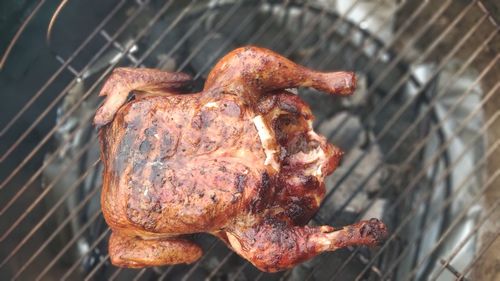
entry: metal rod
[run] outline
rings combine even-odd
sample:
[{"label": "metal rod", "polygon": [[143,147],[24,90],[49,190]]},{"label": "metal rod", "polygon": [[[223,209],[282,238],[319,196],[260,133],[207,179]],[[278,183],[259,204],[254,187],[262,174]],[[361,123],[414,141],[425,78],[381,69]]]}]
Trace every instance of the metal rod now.
[{"label": "metal rod", "polygon": [[[416,273],[416,269],[420,267],[423,263],[438,247],[456,226],[465,216],[470,206],[475,203],[483,196],[485,191],[489,188],[491,184],[500,174],[500,170],[497,170],[494,176],[490,177],[490,178],[483,186],[480,193],[477,194],[464,208],[456,217],[454,221],[449,225],[446,231],[442,234],[438,240],[434,245],[431,251],[428,252],[426,256],[424,256],[420,262],[410,273],[410,277]],[[410,220],[411,216],[407,216],[401,223],[397,228],[386,241],[386,242],[374,256],[370,262],[373,263],[376,258],[386,249],[390,241],[394,240],[395,237],[403,228]],[[365,267],[358,275],[355,280],[359,280],[366,271],[368,267]]]},{"label": "metal rod", "polygon": [[223,259],[209,274],[205,279],[205,281],[210,281],[215,275],[229,259],[231,257],[235,254],[233,253],[235,252],[229,251]]},{"label": "metal rod", "polygon": [[[56,263],[69,248],[84,234],[85,230],[91,226],[100,216],[100,210],[97,210],[91,217],[79,230],[72,238],[58,253],[37,277],[36,281],[38,281],[42,279]],[[109,231],[109,229],[107,229],[100,235],[101,239],[96,239],[93,244],[97,245],[105,236]],[[93,248],[86,253],[88,254]],[[55,235],[51,237],[52,239]],[[22,271],[18,271],[17,275],[18,273]]]},{"label": "metal rod", "polygon": [[174,266],[170,266],[169,268],[164,271],[162,275],[159,276],[158,281],[163,281],[168,274],[173,270]]},{"label": "metal rod", "polygon": [[[71,210],[69,215],[60,223],[56,229],[44,242],[30,258],[24,263],[22,268],[18,272],[19,275],[38,255],[49,243],[64,227],[68,222],[75,217],[78,213],[93,196],[96,192],[98,188],[94,188],[94,190],[87,195],[73,210]],[[56,204],[50,211],[49,213],[45,215],[43,219],[38,222],[36,226],[31,229],[29,234],[25,236],[21,242],[19,242],[6,259],[5,258],[0,267],[1,267],[7,263],[19,250],[29,239],[43,224],[57,208]],[[78,186],[88,175],[88,173],[84,173],[72,186]],[[64,198],[60,198],[59,202],[64,201]],[[95,161],[94,165],[97,163]]]},{"label": "metal rod", "polygon": [[[82,148],[73,158],[69,165],[64,166],[58,175],[49,183],[45,186],[43,194],[38,195],[43,197],[52,189],[62,176],[64,176],[67,171],[76,163],[76,161],[80,159],[85,151],[90,147],[91,143],[86,143]],[[0,211],[0,218],[26,190],[36,178],[52,161],[44,161],[43,165],[36,172],[16,193],[5,205]],[[57,157],[57,152],[54,152],[49,159],[53,160]],[[57,150],[59,151],[64,146],[62,146]],[[3,241],[3,235],[0,241]]]},{"label": "metal rod", "polygon": [[479,0],[477,3],[478,6],[483,13],[488,15],[489,20],[492,24],[494,26],[497,28],[499,27],[499,24],[488,9],[487,9],[483,3],[483,0]]},{"label": "metal rod", "polygon": [[[459,195],[462,189],[466,187],[466,183],[470,180],[470,176],[482,167],[486,161],[496,150],[496,149],[500,144],[500,140],[495,143],[479,161],[473,171],[470,171],[468,175],[459,183],[457,184],[455,192],[448,198],[444,201],[439,209],[440,211],[436,213],[439,213],[453,203],[455,197]],[[452,170],[454,165],[458,164],[463,156],[464,156],[469,149],[474,147],[471,145],[467,145],[467,149],[466,147],[461,154],[450,166],[443,174],[433,185],[434,187],[442,181]],[[342,265],[336,273],[330,280],[334,279],[355,255],[354,252]],[[415,205],[418,206],[422,202],[432,195],[432,188],[425,193],[422,197]],[[388,266],[387,272],[392,271],[392,267],[395,267],[399,262],[397,258],[393,263],[393,265]],[[421,233],[418,237],[422,236],[431,225],[430,223],[425,225]],[[416,213],[417,209],[415,208],[413,212],[408,215],[407,218],[413,217]],[[435,215],[428,221],[431,221],[436,218],[437,215]],[[474,141],[468,144],[473,144],[476,142]],[[383,276],[382,279],[383,281],[386,276]],[[403,253],[399,256],[402,257]],[[356,248],[356,253],[358,250]]]},{"label": "metal rod", "polygon": [[496,240],[500,236],[500,232],[497,231],[496,235],[488,242],[482,248],[479,252],[477,252],[474,259],[466,266],[462,272],[461,277],[460,275],[457,279],[458,281],[463,280],[467,280],[466,276],[473,267],[474,269],[475,264],[479,261],[479,258],[483,256],[486,252]]},{"label": "metal rod", "polygon": [[145,272],[146,272],[147,268],[142,268],[144,269],[139,270],[137,274],[134,278],[133,281],[137,281],[140,280],[140,279]]},{"label": "metal rod", "polygon": [[[414,278],[416,270],[429,255],[437,249],[444,240],[451,232],[467,213],[468,209],[474,204],[476,200],[472,200],[462,211],[458,220],[458,217],[454,222],[447,230],[439,239],[438,241],[433,247],[426,257],[420,262],[418,266],[413,269],[405,278],[408,277],[407,281],[408,280]],[[461,242],[458,247],[460,249],[468,242],[470,238],[474,236],[479,228],[482,227],[485,222],[489,220],[486,219],[493,214],[496,209],[500,204],[500,199],[497,199],[493,205],[493,206],[489,208],[483,218],[477,223],[473,229]],[[488,185],[493,182],[494,179],[496,179],[500,173],[500,169],[495,172],[495,175],[491,177],[492,181],[488,180]],[[484,191],[474,197],[475,199],[479,199],[484,195]],[[458,253],[457,248],[454,249],[456,250],[452,253],[452,257]],[[448,262],[452,260],[452,258],[449,259]],[[438,275],[439,274],[443,271],[439,271]]]},{"label": "metal rod", "polygon": [[249,262],[245,262],[242,266],[239,267],[233,279],[232,279],[233,281],[237,280],[237,276],[238,278],[242,273],[245,268],[249,265]]},{"label": "metal rod", "polygon": [[449,265],[458,254],[462,248],[466,245],[473,236],[477,235],[479,229],[488,219],[491,216],[498,206],[500,202],[498,199],[491,209],[491,211],[487,213],[467,235],[462,240],[455,248],[445,261],[444,266],[439,269],[434,275],[435,276],[431,276],[431,281],[435,281],[441,274],[447,265]]},{"label": "metal rod", "polygon": [[118,267],[111,276],[110,275],[109,281],[112,281],[116,279],[119,275],[123,269],[122,267]]},{"label": "metal rod", "polygon": [[[469,87],[454,104],[451,109],[448,110],[444,117],[440,119],[440,123],[432,128],[427,137],[422,140],[416,147],[411,155],[407,159],[404,163],[410,163],[417,154],[420,148],[422,148],[427,142],[428,138],[440,128],[441,128],[444,123],[451,115],[461,102],[465,100],[467,93],[473,89],[473,86],[477,84],[489,71],[495,64],[497,57],[484,69],[480,75]],[[324,201],[325,202],[331,197],[338,186],[343,183],[347,176],[361,161],[366,156],[361,154],[348,169],[348,172],[346,172],[343,177],[339,180],[331,191],[327,192]],[[366,181],[377,171],[382,167],[379,165],[368,174],[362,182],[364,183]],[[432,103],[436,102],[438,99],[446,93],[446,87],[437,95],[432,99]],[[402,143],[402,141],[397,141],[397,146],[393,146],[391,150],[387,154],[385,157],[386,158],[394,152]],[[415,126],[413,124],[404,131],[402,135],[406,136],[412,131]],[[421,116],[428,114],[432,110],[432,106],[426,109],[426,113],[422,114]],[[385,129],[388,124],[393,122],[389,121],[384,127],[381,131],[386,131]],[[375,136],[375,140],[381,139],[380,135]],[[469,114],[468,121],[473,115]],[[493,92],[490,92],[489,98],[492,96]],[[476,107],[477,110],[481,108]],[[484,102],[487,100],[483,100],[483,104]],[[463,121],[461,125],[464,125]],[[421,120],[421,118],[417,118]]]},{"label": "metal rod", "polygon": [[[454,267],[450,264],[446,264],[445,266],[445,260],[441,259],[440,262],[443,265],[454,275],[457,277],[461,276],[460,275],[460,272]],[[469,281],[468,279],[467,281]]]},{"label": "metal rod", "polygon": [[[389,208],[391,210],[396,207],[399,201],[406,196],[405,194],[409,192],[411,190],[411,186],[409,184],[405,189],[403,193],[400,194],[398,198]],[[358,216],[357,219],[359,219],[363,216],[373,203],[374,202],[370,202]],[[340,267],[342,268],[346,266],[348,264],[344,262],[344,264]],[[351,255],[355,255],[357,253],[357,249],[356,251]],[[383,190],[381,190],[377,193],[383,192]],[[490,94],[494,92],[495,91],[490,91]],[[347,259],[349,260],[353,259],[351,258]],[[337,271],[338,274],[341,271]],[[423,169],[421,170],[425,170],[427,169]],[[336,276],[335,274],[334,278]]]},{"label": "metal rod", "polygon": [[[402,134],[386,155],[385,157],[388,158],[402,145],[402,141],[412,132],[413,132],[416,126],[423,120],[424,116],[427,116],[433,109],[434,104],[440,99],[437,99],[446,93],[444,87],[431,101],[426,111],[417,118]],[[400,108],[396,114],[392,117],[390,121],[386,123],[380,132],[375,137],[374,143],[381,139],[388,131],[388,130],[409,106],[418,95],[418,93]],[[421,144],[418,149],[414,149],[414,154],[408,157],[407,164],[411,161],[422,146],[427,143],[427,139],[442,126],[437,125],[427,136],[428,136]],[[328,192],[327,196],[325,198],[325,202],[333,195],[333,191],[335,191],[346,178],[349,173],[346,173],[342,179],[338,181],[332,190]],[[455,103],[453,108],[449,110],[445,118],[440,121],[442,122],[447,119],[454,110],[465,98],[467,91]],[[362,188],[369,178],[383,166],[379,165],[369,173],[358,187],[358,189]],[[361,154],[354,162],[354,164],[350,166],[349,171],[355,168],[366,156]],[[434,77],[444,65],[443,62],[434,73]],[[420,88],[419,93],[424,89],[431,79],[427,83]],[[452,78],[448,79],[449,83],[458,75],[454,74]],[[351,198],[345,202],[347,205],[352,198]],[[483,72],[484,76],[488,72]],[[471,86],[469,90],[473,90]],[[354,192],[353,197],[354,195],[358,192]],[[446,87],[450,86],[448,83]]]},{"label": "metal rod", "polygon": [[[58,102],[75,84],[77,80],[74,79],[63,89],[49,105],[42,114],[38,116],[36,120],[31,125],[6,152],[13,151],[19,144],[34,128],[42,119]],[[40,148],[56,130],[54,129],[47,134],[49,137],[44,138],[32,151],[9,175],[0,185],[0,190],[4,188],[7,183],[12,179]],[[115,40],[125,29],[139,14],[142,9],[142,5],[134,14],[129,17],[113,36]],[[107,42],[91,59],[80,73],[81,76],[93,63],[112,43]],[[56,125],[57,129],[69,115],[67,112],[60,120],[60,123]],[[51,83],[46,83],[35,96],[42,93]],[[81,102],[76,103],[69,111],[70,112],[74,111]],[[5,153],[0,161],[0,163],[9,155]],[[98,78],[98,81],[93,84],[96,85],[100,81]],[[86,97],[81,97],[82,101]],[[97,28],[94,32],[98,32]],[[50,79],[46,82],[51,82]],[[72,55],[71,59],[74,59]],[[53,77],[54,80],[57,77]]]},{"label": "metal rod", "polygon": [[[45,217],[40,220],[35,227],[34,226],[21,242],[19,242],[16,246],[9,254],[0,265],[0,268],[4,266],[17,252],[26,242],[43,224],[50,216],[54,210],[58,207],[56,202],[56,204],[45,216]],[[83,173],[80,177],[73,185],[70,189],[74,186],[78,186],[88,175],[88,173]],[[70,219],[75,216],[76,212],[72,212],[73,215],[67,217],[65,221]],[[85,201],[84,199],[80,204],[85,204],[86,199]],[[64,201],[64,196],[63,198],[62,197],[60,201]],[[86,196],[90,199],[92,197],[90,196]],[[77,211],[78,207],[74,209]],[[88,172],[90,171],[89,169]]]},{"label": "metal rod", "polygon": [[[64,122],[70,115],[90,94],[111,71],[123,58],[123,55],[121,58],[114,62],[110,64],[110,65],[93,84],[90,88],[60,119],[58,124],[56,124],[53,128],[39,143],[32,151],[16,168],[0,186],[0,190],[4,187],[6,183],[12,179],[20,170],[48,140],[54,133]],[[125,51],[128,52],[137,41],[144,36],[147,32],[152,26],[166,11],[172,2],[174,0],[170,0],[169,2],[165,3],[159,11],[155,15],[151,20],[148,25],[142,29],[134,40],[127,47]],[[70,89],[70,83],[58,96],[62,96],[66,91]],[[39,116],[34,124],[41,121],[41,116]],[[48,108],[54,107],[55,103],[53,102]],[[123,25],[119,30],[123,30],[126,25]],[[189,6],[193,4],[194,0],[192,0]],[[115,33],[114,37],[118,36],[118,33]],[[33,128],[33,123],[30,130],[34,129]],[[106,44],[110,44],[109,40]],[[12,146],[9,150],[13,150]],[[138,61],[137,64],[142,62]],[[90,64],[86,65],[89,66]]]},{"label": "metal rod", "polygon": [[[8,229],[4,232],[0,238],[0,242],[4,241],[9,234],[25,219],[28,214],[32,212],[35,208],[41,201],[52,189],[59,180],[64,174],[70,166],[74,164],[79,160],[83,153],[79,153],[78,157],[73,158],[68,166],[65,167],[62,172],[58,174],[42,193],[38,195],[36,199],[31,203]],[[72,188],[70,188],[65,192],[63,196],[68,194],[79,186],[73,185],[72,184]]]},{"label": "metal rod", "polygon": [[[242,1],[237,5],[233,5],[228,13],[224,15],[220,21],[214,25],[214,29],[205,36],[196,48],[190,52],[190,53],[184,61],[178,68],[178,71],[182,71],[188,64],[194,56],[200,52],[206,42],[207,43],[214,35],[214,31],[220,29],[223,25],[225,23],[234,15],[237,9],[239,9],[243,1]],[[249,23],[249,19],[251,19],[251,15],[255,14],[257,12],[255,11],[246,15],[241,24],[236,27],[232,34],[237,35],[239,30],[244,27]],[[216,55],[220,54],[226,44],[230,42],[230,38],[228,38],[225,43],[218,47],[218,51],[216,51]],[[199,75],[201,75],[202,71],[201,69],[193,79],[197,79]]]},{"label": "metal rod", "polygon": [[[441,207],[439,208],[440,212],[451,205],[454,201],[457,196],[461,193],[463,189],[467,187],[466,183],[468,182],[477,171],[483,168],[486,162],[489,158],[495,151],[500,145],[500,140],[497,140],[488,150],[485,154],[476,164],[473,170],[468,173],[461,182],[456,185],[454,193],[450,196],[443,202]],[[453,168],[452,165],[460,163],[460,159],[465,155],[469,148],[466,148],[457,159],[450,167],[447,172],[443,173],[441,177],[433,183],[433,187],[437,186],[447,175]],[[406,252],[410,250],[410,248],[406,248],[393,262],[391,265],[387,266],[388,269],[386,274],[394,270],[396,266],[400,263],[405,256]],[[433,225],[430,223],[423,225],[421,232],[417,235],[417,239],[421,239],[422,235]],[[432,196],[432,189],[429,189],[424,195],[422,199],[418,201],[415,205],[418,206],[422,201],[426,200]],[[431,222],[439,216],[436,214],[427,220]],[[411,215],[415,215],[418,210],[416,208]],[[467,146],[473,148],[472,144]],[[475,141],[470,143],[475,144]],[[386,277],[385,275],[382,277]]]},{"label": "metal rod", "polygon": [[[348,173],[345,173],[343,177],[339,180],[333,189],[327,193],[323,202],[326,202],[332,196],[334,191],[340,186],[340,184],[344,182],[347,177],[347,176],[360,161],[366,157],[366,153],[358,157],[355,161],[353,165],[351,165],[348,169]],[[384,127],[382,131],[385,135],[385,128],[389,128],[388,124],[392,124],[398,119],[393,116]],[[375,141],[381,139],[383,135],[380,134],[375,137]],[[370,87],[370,88],[367,93],[368,94],[373,93],[374,87]],[[371,113],[370,114],[367,118],[373,118],[376,116]],[[396,64],[391,64],[393,65],[386,69],[392,69],[395,65]],[[400,58],[404,52],[400,52],[402,53],[398,53]],[[419,33],[420,34],[422,34],[424,29],[421,29]],[[395,95],[396,91],[392,92],[394,93],[391,97],[391,98]],[[376,80],[381,80],[377,78]],[[415,97],[412,99],[411,100],[415,99]],[[425,26],[428,27],[428,25]],[[366,67],[365,70],[367,69]],[[359,134],[359,129],[358,132]]]},{"label": "metal rod", "polygon": [[92,270],[85,278],[84,281],[87,281],[91,280],[92,276],[103,266],[105,262],[109,260],[109,254],[108,254],[103,258],[101,260]]},{"label": "metal rod", "polygon": [[219,242],[218,240],[215,240],[211,245],[205,254],[194,264],[184,276],[181,280],[182,281],[187,281],[188,279],[195,271],[200,265],[203,260],[206,259],[209,254],[215,247]]},{"label": "metal rod", "polygon": [[[19,38],[20,36],[23,32],[28,24],[40,9],[42,5],[47,1],[45,0],[40,0],[30,13],[22,23],[18,30],[16,32],[14,36],[9,43],[5,51],[0,60],[0,69],[1,71],[12,49]],[[0,132],[0,137],[4,135],[3,129],[1,133]]]},{"label": "metal rod", "polygon": [[[125,4],[126,0],[121,0],[113,9],[100,23],[92,32],[78,47],[70,56],[67,60],[65,60],[62,64],[48,80],[42,86],[23,106],[16,114],[7,124],[0,133],[0,137],[4,135],[19,119],[26,111],[42,94],[59,75],[65,69],[70,66],[69,65],[76,57],[90,42],[95,36],[113,17],[124,4]],[[7,154],[0,158],[0,164],[9,155]],[[80,74],[80,75],[85,71],[85,67]],[[93,63],[90,62],[86,65],[88,66]],[[101,50],[107,48],[105,45]],[[132,14],[132,20],[134,17]],[[22,140],[23,138],[19,138]]]},{"label": "metal rod", "polygon": [[[67,280],[69,276],[81,263],[85,257],[95,249],[98,245],[109,233],[111,231],[110,228],[106,228],[90,246],[87,250],[85,254],[82,254],[64,274],[61,278],[61,280]],[[94,224],[97,219],[98,218],[94,218],[92,224],[93,222]],[[123,268],[119,268],[118,273]],[[57,258],[53,260],[57,261]]]}]

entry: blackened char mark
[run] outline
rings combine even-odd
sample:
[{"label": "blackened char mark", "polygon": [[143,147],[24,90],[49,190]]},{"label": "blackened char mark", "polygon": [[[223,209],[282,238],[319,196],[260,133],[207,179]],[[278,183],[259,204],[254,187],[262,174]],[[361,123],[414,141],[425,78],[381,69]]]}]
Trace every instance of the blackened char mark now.
[{"label": "blackened char mark", "polygon": [[252,213],[257,213],[264,209],[270,201],[271,203],[273,199],[273,179],[266,171],[261,174],[260,186],[258,187],[258,191],[257,197],[253,198],[249,206]]}]

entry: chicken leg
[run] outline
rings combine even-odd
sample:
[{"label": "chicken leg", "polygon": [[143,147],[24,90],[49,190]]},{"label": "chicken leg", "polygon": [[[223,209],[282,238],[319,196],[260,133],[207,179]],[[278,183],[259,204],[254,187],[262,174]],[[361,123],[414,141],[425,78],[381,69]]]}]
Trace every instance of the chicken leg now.
[{"label": "chicken leg", "polygon": [[169,264],[192,263],[201,257],[202,251],[198,245],[191,241],[175,237],[171,238],[143,240],[139,237],[127,235],[123,235],[118,232],[112,232],[109,242],[109,253],[113,264],[118,266],[132,268],[138,268],[146,266],[159,266]]},{"label": "chicken leg", "polygon": [[387,230],[385,225],[377,219],[372,219],[365,221],[361,221],[352,225],[346,226],[341,229],[336,230],[330,226],[311,227],[307,226],[289,226],[283,222],[269,220],[252,228],[242,230],[238,229],[226,232],[227,239],[223,239],[240,255],[251,262],[258,268],[267,272],[274,272],[290,268],[325,251],[332,251],[350,246],[377,246],[387,235]]},{"label": "chicken leg", "polygon": [[282,56],[267,49],[251,46],[247,46],[234,50],[221,59],[214,67],[210,73],[205,84],[204,92],[209,94],[211,89],[215,89],[222,88],[237,95],[242,95],[251,102],[259,98],[259,94],[288,88],[305,87],[311,87],[321,91],[333,94],[345,95],[352,94],[356,85],[355,75],[351,72],[318,72],[296,64]]}]

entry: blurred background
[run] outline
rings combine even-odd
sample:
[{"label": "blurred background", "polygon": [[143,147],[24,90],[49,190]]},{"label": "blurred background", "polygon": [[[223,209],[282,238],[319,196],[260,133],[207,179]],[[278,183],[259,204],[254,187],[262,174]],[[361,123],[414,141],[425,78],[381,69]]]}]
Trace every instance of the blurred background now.
[{"label": "blurred background", "polygon": [[[500,156],[500,91],[499,37],[500,5],[498,1],[447,0],[441,1],[390,0],[230,1],[79,0],[61,1],[8,0],[0,2],[0,87],[3,99],[0,103],[0,279],[37,280],[436,280],[500,280]],[[208,235],[193,235],[206,251],[204,257],[195,264],[133,270],[112,267],[107,254],[108,229],[101,216],[99,202],[101,169],[96,133],[90,121],[101,100],[97,95],[102,83],[115,66],[151,67],[187,72],[195,78],[191,91],[200,90],[209,71],[216,61],[232,49],[247,44],[267,47],[315,70],[356,70],[359,81],[355,96],[341,99],[324,95],[308,89],[299,89],[299,95],[310,104],[316,117],[314,128],[346,152],[341,166],[327,180],[327,195],[320,210],[311,223],[341,226],[368,217],[381,217],[389,226],[391,235],[385,244],[375,249],[351,248],[323,255],[285,272],[264,274],[229,250],[220,242]],[[46,31],[52,25],[49,39]],[[51,24],[55,12],[59,14]]]}]

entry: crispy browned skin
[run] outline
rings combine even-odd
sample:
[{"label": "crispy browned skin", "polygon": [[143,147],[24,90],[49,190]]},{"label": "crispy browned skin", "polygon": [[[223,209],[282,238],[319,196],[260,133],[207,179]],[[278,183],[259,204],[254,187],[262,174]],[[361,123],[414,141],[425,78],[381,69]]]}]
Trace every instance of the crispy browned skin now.
[{"label": "crispy browned skin", "polygon": [[[217,236],[236,252],[262,270],[271,272],[285,269],[325,251],[356,245],[376,246],[387,234],[386,226],[378,220],[364,221],[336,230],[329,226],[313,227],[305,226],[317,210],[325,193],[324,178],[336,168],[343,152],[312,131],[313,116],[308,106],[298,97],[284,89],[303,86],[312,87],[333,94],[350,94],[355,86],[355,75],[349,72],[318,73],[300,66],[268,50],[255,47],[245,47],[233,51],[223,58],[212,70],[201,94],[179,94],[179,90],[190,80],[186,74],[161,72],[157,70],[120,68],[115,70],[103,87],[101,94],[107,96],[104,105],[97,111],[94,121],[100,127],[101,158],[104,165],[102,198],[101,203],[104,216],[113,232],[110,241],[110,256],[113,264],[128,267],[138,267],[193,262],[201,256],[201,248],[183,236],[193,233],[207,232]],[[135,99],[127,103],[126,99],[130,91],[136,91]]]}]

